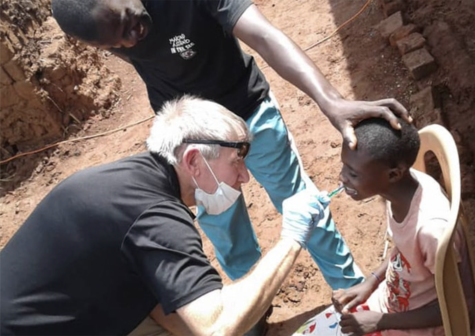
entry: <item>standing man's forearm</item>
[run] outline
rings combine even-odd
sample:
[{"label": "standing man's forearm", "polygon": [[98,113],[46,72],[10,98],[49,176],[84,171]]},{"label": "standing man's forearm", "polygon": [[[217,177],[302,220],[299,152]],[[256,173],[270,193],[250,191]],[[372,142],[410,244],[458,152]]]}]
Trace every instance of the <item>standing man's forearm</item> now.
[{"label": "standing man's forearm", "polygon": [[[262,16],[257,9],[249,8],[239,20],[234,29],[234,34],[253,49],[259,53],[263,58],[281,77],[294,85],[311,97],[320,107],[323,113],[327,115],[329,100],[342,98],[340,94],[323,75],[319,69],[309,57],[294,42],[278,29],[270,24],[266,18]],[[266,34],[259,34],[254,32],[266,31]]]},{"label": "standing man's forearm", "polygon": [[325,77],[311,59],[305,54],[303,50],[282,32],[271,24],[260,12],[255,5],[251,5],[240,17],[234,27],[233,34],[261,55],[268,64],[283,78],[307,94],[316,102],[335,128],[340,132],[352,149],[356,148],[357,139],[354,133],[354,126],[363,119],[375,117],[386,119],[395,129],[401,129],[397,117],[398,115],[408,122],[412,121],[407,110],[396,100],[391,98],[374,101],[352,101],[344,99]]}]

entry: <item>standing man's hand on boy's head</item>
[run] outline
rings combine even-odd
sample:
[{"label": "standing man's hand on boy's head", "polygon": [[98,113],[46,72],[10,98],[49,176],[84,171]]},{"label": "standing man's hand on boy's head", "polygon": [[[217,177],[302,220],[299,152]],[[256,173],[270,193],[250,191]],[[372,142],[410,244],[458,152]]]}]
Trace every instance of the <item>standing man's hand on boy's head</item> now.
[{"label": "standing man's hand on boy's head", "polygon": [[397,115],[407,121],[411,122],[408,112],[401,104],[394,99],[387,99],[371,102],[345,100],[324,76],[320,70],[302,49],[298,46],[281,31],[272,25],[259,10],[256,6],[252,5],[243,13],[234,26],[233,34],[239,39],[258,53],[266,62],[272,68],[283,78],[304,92],[316,102],[324,114],[329,118],[332,123],[341,133],[352,149],[356,149],[356,139],[353,128],[361,120],[373,117],[379,117],[388,120],[394,128],[398,128]]},{"label": "standing man's hand on boy's head", "polygon": [[296,241],[304,248],[306,248],[306,244],[313,230],[317,224],[324,216],[324,212],[330,201],[326,192],[319,192],[314,189],[305,189],[283,201],[283,222],[282,226],[281,237],[290,238]]},{"label": "standing man's hand on boy's head", "polygon": [[336,310],[341,313],[348,313],[350,309],[351,309],[363,303],[368,299],[375,289],[375,287],[368,280],[347,289],[340,289],[333,291],[332,296],[332,302]]},{"label": "standing man's hand on boy's head", "polygon": [[340,319],[340,323],[341,331],[346,334],[353,336],[360,336],[372,333],[381,330],[377,327],[383,316],[383,313],[370,311],[362,311],[354,313],[346,314],[342,314]]},{"label": "standing man's hand on boy's head", "polygon": [[349,145],[351,149],[355,149],[357,145],[357,140],[355,135],[354,128],[359,122],[365,119],[378,117],[386,119],[395,129],[401,129],[397,118],[398,116],[410,123],[412,119],[404,106],[394,99],[386,99],[368,102],[364,101],[352,101],[339,98],[332,101],[325,113],[335,128],[340,131],[344,139]]}]

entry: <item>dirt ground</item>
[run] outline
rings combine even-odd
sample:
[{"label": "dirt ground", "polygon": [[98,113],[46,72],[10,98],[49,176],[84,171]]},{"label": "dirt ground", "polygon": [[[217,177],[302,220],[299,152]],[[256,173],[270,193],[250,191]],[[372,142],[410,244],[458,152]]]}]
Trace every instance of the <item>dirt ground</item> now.
[{"label": "dirt ground", "polygon": [[[456,135],[461,153],[464,200],[470,219],[475,212],[475,189],[473,159],[475,151],[475,89],[474,76],[475,52],[474,5],[469,1],[460,1],[454,6],[435,0],[424,6],[421,1],[412,1],[404,13],[407,20],[424,25],[429,48],[439,64],[439,70],[428,78],[417,82],[411,79],[397,51],[386,43],[379,35],[377,25],[384,18],[377,1],[373,1],[360,16],[331,39],[308,50],[308,54],[334,86],[348,99],[373,100],[394,96],[408,107],[411,95],[429,83],[442,87],[444,119],[447,126]],[[81,169],[115,160],[144,150],[144,141],[147,136],[151,121],[129,126],[152,115],[143,83],[130,66],[106,52],[100,51],[107,67],[121,78],[122,86],[119,103],[106,115],[97,113],[78,127],[77,137],[96,134],[124,127],[119,131],[106,136],[62,145],[44,152],[16,160],[1,170],[8,170],[9,174],[3,174],[1,197],[0,247],[5,244],[44,196],[61,180]],[[337,186],[340,163],[341,137],[326,119],[313,101],[293,86],[283,80],[257,56],[258,61],[280,103],[283,115],[297,143],[305,168],[312,179],[321,189],[332,190]],[[256,0],[255,2],[265,15],[303,48],[307,48],[328,35],[361,9],[366,1],[312,0]],[[331,290],[307,252],[303,252],[275,299],[269,335],[289,335],[308,318],[330,302]],[[343,194],[333,200],[331,206],[337,225],[363,271],[368,273],[379,264],[384,247],[384,235],[386,227],[383,202],[378,198],[355,202]],[[244,188],[251,218],[264,253],[273,246],[280,233],[280,217],[262,188],[252,179]],[[205,249],[213,263],[218,267],[210,243],[204,238]],[[449,46],[442,42],[451,41]]]}]

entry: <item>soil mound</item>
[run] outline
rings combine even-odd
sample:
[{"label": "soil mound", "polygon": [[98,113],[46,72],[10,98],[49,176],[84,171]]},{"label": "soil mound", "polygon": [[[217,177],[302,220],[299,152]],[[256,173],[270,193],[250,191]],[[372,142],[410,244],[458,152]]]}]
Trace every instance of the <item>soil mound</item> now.
[{"label": "soil mound", "polygon": [[120,87],[120,79],[105,68],[96,50],[71,40],[65,36],[51,16],[49,0],[11,0],[2,2],[0,17],[0,132],[0,159],[3,160],[16,154],[68,136],[74,130],[69,126],[73,123],[79,123],[90,115],[107,111],[117,100]]}]

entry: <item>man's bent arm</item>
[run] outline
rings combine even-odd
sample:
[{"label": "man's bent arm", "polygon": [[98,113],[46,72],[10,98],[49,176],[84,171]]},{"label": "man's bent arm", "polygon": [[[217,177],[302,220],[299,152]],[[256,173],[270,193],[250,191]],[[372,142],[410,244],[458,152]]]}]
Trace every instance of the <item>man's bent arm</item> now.
[{"label": "man's bent arm", "polygon": [[205,295],[177,310],[178,315],[182,318],[188,327],[197,335],[241,335],[247,331],[263,316],[293,265],[302,248],[300,244],[293,240],[284,238],[279,241],[276,246],[267,253],[250,274],[238,282],[224,286],[222,290],[216,290]]},{"label": "man's bent arm", "polygon": [[255,5],[251,5],[238,20],[233,30],[233,34],[261,55],[266,62],[283,78],[291,83],[307,94],[318,104],[322,111],[350,143],[355,142],[353,127],[363,119],[371,117],[381,117],[387,119],[395,128],[399,128],[397,119],[393,112],[410,122],[410,118],[406,109],[394,99],[385,99],[373,102],[353,101],[346,101],[340,94],[329,82],[308,56],[289,38],[282,32],[271,24],[260,12]]},{"label": "man's bent arm", "polygon": [[325,114],[327,114],[330,101],[336,99],[342,98],[339,92],[331,85],[318,68],[306,54],[289,38],[281,31],[270,23],[260,12],[255,5],[251,5],[242,15],[234,27],[233,34],[261,55],[266,62],[283,78],[293,84],[312,98],[320,107]]}]

